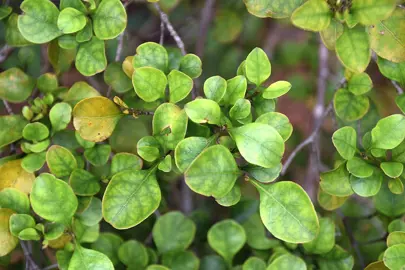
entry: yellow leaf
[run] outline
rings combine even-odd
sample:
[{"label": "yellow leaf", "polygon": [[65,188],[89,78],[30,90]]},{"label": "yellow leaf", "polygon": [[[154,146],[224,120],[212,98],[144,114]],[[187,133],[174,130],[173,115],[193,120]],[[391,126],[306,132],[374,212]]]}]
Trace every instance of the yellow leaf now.
[{"label": "yellow leaf", "polygon": [[15,248],[18,243],[18,238],[17,238],[10,233],[9,224],[9,220],[11,215],[15,212],[9,209],[3,208],[1,209],[0,210],[0,257],[3,256],[7,255],[9,253]]},{"label": "yellow leaf", "polygon": [[22,159],[17,160],[13,160],[6,163],[0,166],[0,190],[10,187],[15,188],[27,194],[31,192],[32,186],[35,179],[35,174],[26,172],[21,166]]}]

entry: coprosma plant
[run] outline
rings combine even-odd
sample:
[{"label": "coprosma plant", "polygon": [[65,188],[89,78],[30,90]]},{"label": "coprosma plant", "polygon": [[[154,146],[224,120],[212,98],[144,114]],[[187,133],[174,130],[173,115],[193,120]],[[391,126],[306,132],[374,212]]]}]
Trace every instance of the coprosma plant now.
[{"label": "coprosma plant", "polygon": [[[31,243],[35,241],[56,250],[57,265],[50,265],[45,269],[93,270],[118,268],[160,270],[168,269],[195,270],[352,269],[359,249],[353,238],[362,238],[362,234],[347,237],[342,227],[341,213],[363,218],[357,221],[367,227],[366,242],[382,240],[388,229],[387,245],[379,241],[378,246],[370,248],[368,261],[377,260],[366,269],[403,269],[405,262],[405,222],[399,217],[405,213],[404,173],[405,117],[399,113],[380,119],[368,94],[373,86],[371,79],[365,72],[373,51],[379,56],[376,60],[382,73],[390,79],[405,85],[405,11],[398,0],[258,0],[244,0],[248,11],[259,17],[291,18],[293,24],[306,30],[319,31],[327,49],[335,49],[339,59],[346,68],[345,78],[328,109],[334,109],[340,128],[333,134],[332,141],[339,155],[334,169],[321,174],[317,211],[303,188],[293,181],[275,181],[285,172],[294,156],[283,167],[281,162],[293,128],[287,116],[275,111],[277,100],[293,87],[286,80],[266,84],[273,70],[266,53],[260,48],[253,49],[239,66],[234,77],[227,80],[218,75],[205,80],[201,93],[195,82],[203,72],[200,57],[185,52],[183,43],[157,2],[152,4],[182,52],[150,41],[139,45],[135,55],[119,61],[127,18],[125,7],[119,0],[62,0],[58,7],[49,0],[24,0],[18,9],[3,5],[0,9],[0,18],[6,21],[5,40],[8,46],[19,47],[18,56],[22,63],[31,56],[30,45],[47,43],[48,57],[55,73],[45,73],[36,78],[27,74],[28,65],[11,67],[0,74],[0,96],[6,104],[28,102],[20,113],[0,117],[0,145],[8,155],[0,160],[0,262],[4,264],[20,242],[28,269],[39,269]],[[217,223],[207,222],[206,213],[198,210],[191,212],[170,211],[166,201],[186,199],[169,191],[174,182],[225,207],[232,207],[235,219],[218,220],[216,211],[210,213]],[[148,134],[137,134],[137,145],[112,153],[113,134],[119,124],[129,117],[152,127]],[[68,87],[59,85],[60,76],[70,69],[72,62],[82,75],[91,76],[104,71],[104,80],[110,88],[106,96],[85,82],[79,81]],[[118,38],[117,58],[107,65],[106,41]],[[350,196],[355,193],[362,197],[372,197],[378,216],[367,203],[359,209]],[[261,196],[258,208],[255,200],[244,201],[243,197],[252,197],[250,188],[241,189],[242,184],[255,188]],[[405,95],[395,98],[399,108],[405,113]],[[132,126],[125,127],[125,122],[120,128],[129,133]],[[312,143],[315,135],[311,135],[306,144]],[[111,90],[118,95],[109,99]]]}]

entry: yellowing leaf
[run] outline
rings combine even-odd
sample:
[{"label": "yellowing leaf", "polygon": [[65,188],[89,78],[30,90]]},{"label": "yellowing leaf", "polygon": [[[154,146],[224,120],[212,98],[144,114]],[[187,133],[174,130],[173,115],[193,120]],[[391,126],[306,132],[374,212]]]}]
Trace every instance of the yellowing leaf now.
[{"label": "yellowing leaf", "polygon": [[3,208],[4,209],[0,209],[0,257],[4,256],[11,252],[16,246],[18,242],[18,238],[17,238],[11,234],[9,227],[9,220],[11,216],[11,215],[15,213],[13,211],[9,209]]},{"label": "yellowing leaf", "polygon": [[26,172],[21,166],[22,158],[17,160],[13,160],[6,163],[0,166],[0,190],[8,187],[12,187],[17,189],[25,193],[30,193],[32,188],[33,182],[35,178],[35,174]]}]

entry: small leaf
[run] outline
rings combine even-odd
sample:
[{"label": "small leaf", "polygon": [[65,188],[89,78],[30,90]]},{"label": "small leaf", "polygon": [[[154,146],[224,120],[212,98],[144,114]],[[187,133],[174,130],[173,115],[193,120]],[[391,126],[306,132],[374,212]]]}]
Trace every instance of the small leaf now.
[{"label": "small leaf", "polygon": [[247,244],[254,249],[261,250],[267,250],[276,246],[280,245],[279,241],[275,239],[269,239],[266,235],[266,230],[259,215],[260,214],[253,214],[242,224],[245,230],[247,237]]},{"label": "small leaf", "polygon": [[56,90],[58,87],[58,79],[56,75],[52,73],[45,73],[38,77],[37,82],[37,87],[41,92],[46,93],[52,92]]},{"label": "small leaf", "polygon": [[268,99],[272,99],[277,98],[287,93],[291,88],[292,87],[290,83],[286,81],[279,81],[272,84],[264,90],[263,94],[263,98]]},{"label": "small leaf", "polygon": [[152,67],[142,67],[140,68],[136,68],[132,76],[132,81],[135,91],[139,97],[143,100],[147,102],[152,102],[160,98],[164,97],[167,81],[165,74],[162,71]]},{"label": "small leaf", "polygon": [[260,85],[270,77],[271,73],[271,65],[269,60],[266,54],[263,50],[259,48],[254,48],[249,54],[246,59],[246,65],[245,70],[247,79],[252,82],[256,84],[256,87]]},{"label": "small leaf", "polygon": [[251,112],[251,104],[249,100],[245,99],[239,99],[231,108],[229,112],[230,118],[236,120],[240,120],[245,118],[248,117]]},{"label": "small leaf", "polygon": [[147,170],[130,170],[119,173],[113,176],[104,194],[103,201],[103,218],[114,227],[118,229],[125,229],[135,226],[144,220],[154,212],[158,208],[161,198],[161,194],[159,186],[157,182],[154,168]]},{"label": "small leaf", "polygon": [[47,163],[50,170],[52,174],[53,174],[57,177],[62,177],[69,176],[73,170],[77,168],[77,164],[76,160],[71,152],[67,149],[61,146],[53,145],[48,149],[46,157]]},{"label": "small leaf", "polygon": [[171,171],[172,169],[172,159],[170,155],[166,155],[164,159],[158,164],[158,169],[161,171],[166,172],[166,173]]},{"label": "small leaf", "polygon": [[319,230],[319,222],[315,211],[309,197],[300,186],[292,182],[284,181],[269,185],[264,185],[256,182],[252,182],[256,187],[260,194],[260,215],[263,222],[267,229],[276,237],[284,241],[292,243],[304,243],[312,241],[317,235]]},{"label": "small leaf", "polygon": [[87,98],[95,97],[100,96],[100,93],[95,89],[89,85],[85,82],[76,82],[69,90],[64,97],[64,101],[68,103],[73,107],[80,101]]},{"label": "small leaf", "polygon": [[99,179],[93,175],[89,172],[82,169],[75,169],[71,174],[69,179],[69,183],[75,193],[75,194],[83,196],[90,196],[94,195],[98,193],[100,189],[100,186]]},{"label": "small leaf", "polygon": [[22,133],[24,139],[34,141],[41,141],[49,137],[49,131],[48,127],[43,124],[39,122],[33,122],[35,123],[30,123],[25,126]]},{"label": "small leaf", "polygon": [[109,158],[111,151],[111,146],[107,144],[99,144],[92,148],[87,149],[84,151],[84,155],[87,161],[89,161],[92,165],[97,166],[101,166],[106,164]]},{"label": "small leaf", "polygon": [[332,219],[328,218],[329,217],[325,217],[319,219],[320,228],[319,233],[315,239],[310,242],[306,243],[303,244],[304,249],[308,252],[314,254],[323,254],[329,252],[335,245],[335,225]]},{"label": "small leaf", "polygon": [[374,169],[374,173],[370,176],[368,177],[364,177],[360,178],[353,175],[350,176],[350,183],[352,188],[355,193],[363,197],[368,197],[376,195],[379,191],[380,190],[383,179],[383,175],[380,170],[376,169]]},{"label": "small leaf", "polygon": [[76,34],[76,41],[80,43],[82,43],[88,41],[92,38],[93,34],[93,27],[92,22],[91,20],[87,20],[85,27]]},{"label": "small leaf", "polygon": [[400,244],[405,244],[405,232],[400,231],[396,231],[391,233],[390,233],[387,238],[387,246],[389,247]]},{"label": "small leaf", "polygon": [[[378,212],[382,213],[387,216],[391,217],[395,217],[401,215],[405,213],[405,193],[400,194],[398,195],[391,192],[388,186],[388,181],[384,181],[382,185],[380,190],[377,195],[373,197],[374,204]],[[402,183],[405,182],[401,179]]]},{"label": "small leaf", "polygon": [[242,267],[242,270],[266,270],[266,263],[261,259],[257,257],[251,257],[245,261]]},{"label": "small leaf", "polygon": [[317,198],[317,200],[320,206],[324,209],[330,211],[332,211],[340,207],[345,203],[348,198],[348,196],[342,197],[335,196],[327,193],[320,188],[319,187]]},{"label": "small leaf", "polygon": [[357,0],[359,1],[354,1],[350,8],[350,12],[361,24],[366,25],[372,25],[386,19],[391,15],[395,8],[396,4],[396,0],[386,0],[382,1],[376,0]]},{"label": "small leaf", "polygon": [[349,173],[346,169],[345,163],[343,163],[338,167],[331,171],[321,173],[320,178],[321,180],[320,185],[322,190],[332,195],[339,196],[339,197],[350,196],[353,192],[349,180]]},{"label": "small leaf", "polygon": [[148,67],[152,67],[160,70],[166,73],[168,64],[168,54],[165,48],[159,44],[152,42],[147,42],[138,46],[136,50],[136,54],[133,58],[132,62],[133,64],[133,68]]},{"label": "small leaf", "polygon": [[[63,33],[58,29],[57,22],[59,14],[59,10],[51,1],[45,0],[24,0],[20,7],[24,14],[18,16],[18,27],[20,31],[24,38],[33,43],[39,44],[46,43],[54,39]],[[38,16],[39,13],[43,16]]]},{"label": "small leaf", "polygon": [[241,197],[241,191],[239,185],[235,184],[231,190],[225,196],[220,198],[216,198],[216,202],[222,206],[228,207],[232,206],[236,204],[240,201]]},{"label": "small leaf", "polygon": [[186,184],[195,192],[205,196],[213,196],[217,198],[220,198],[226,195],[232,188],[240,173],[236,163],[232,155],[227,148],[221,145],[215,145],[207,148],[200,154],[197,157],[190,165],[188,169],[184,173]]},{"label": "small leaf", "polygon": [[240,127],[231,129],[229,132],[232,137],[235,141],[242,156],[250,163],[267,168],[270,168],[276,166],[280,163],[284,150],[284,141],[277,131],[272,127],[268,125],[259,123],[252,123]]},{"label": "small leaf", "polygon": [[58,28],[64,33],[66,34],[73,33],[77,32],[84,28],[86,24],[86,16],[80,11],[73,8],[68,7],[68,8],[63,9],[60,13],[58,17],[57,24]]},{"label": "small leaf", "polygon": [[[209,270],[213,269],[220,270],[224,270],[228,269],[226,264],[225,262],[220,256],[216,255],[207,255],[202,258],[200,266],[200,270]],[[156,270],[166,270],[164,269],[153,269]],[[149,270],[153,270],[151,269],[146,269]]]},{"label": "small leaf", "polygon": [[130,240],[125,242],[119,247],[118,252],[118,256],[121,262],[125,263],[124,264],[132,269],[143,269],[147,266],[148,262],[148,255],[147,250],[144,245],[139,242],[135,240]]},{"label": "small leaf", "polygon": [[104,40],[116,38],[119,34],[123,32],[127,24],[127,15],[124,7],[120,0],[103,0],[98,6],[94,15],[92,15],[94,31],[95,34],[99,39]]},{"label": "small leaf", "polygon": [[361,119],[368,111],[370,106],[370,102],[367,96],[357,96],[345,89],[340,89],[335,93],[334,100],[334,106],[336,114],[341,118],[346,121],[353,121]]},{"label": "small leaf", "polygon": [[172,103],[176,103],[186,98],[192,90],[193,88],[193,80],[187,75],[181,72],[176,70],[173,70],[169,73],[168,78],[169,89],[170,101]]},{"label": "small leaf", "polygon": [[100,233],[99,237],[98,238],[91,246],[92,249],[100,252],[106,255],[111,260],[114,265],[116,265],[119,263],[118,252],[119,248],[123,242],[124,242],[122,238],[116,234],[108,232],[106,233]]},{"label": "small leaf", "polygon": [[73,225],[73,233],[75,234],[75,238],[77,242],[82,243],[92,243],[96,241],[99,236],[99,224],[96,224],[92,226],[87,226],[81,223],[81,221],[77,219],[75,219]]},{"label": "small leaf", "polygon": [[[399,82],[401,85],[405,85],[405,62],[397,63],[395,63],[380,57],[378,57],[377,63],[380,71],[384,76],[392,80]],[[396,102],[403,112],[405,110],[404,107],[405,105],[401,106]],[[405,95],[399,95],[396,99],[396,100],[402,97],[402,100]]]},{"label": "small leaf", "polygon": [[18,14],[14,13],[9,16],[9,17],[6,24],[5,39],[6,43],[10,46],[15,47],[21,47],[26,46],[31,44],[31,42],[27,41],[22,35],[19,29],[18,28]]},{"label": "small leaf", "polygon": [[392,149],[396,147],[404,140],[405,136],[405,116],[398,114],[392,115],[379,120],[375,127],[371,130],[373,148],[388,149]]},{"label": "small leaf", "polygon": [[83,100],[76,105],[73,110],[73,122],[75,129],[79,132],[81,137],[86,140],[96,142],[102,141],[110,137],[116,125],[121,118],[122,114],[115,104],[110,100],[104,97],[91,97]]},{"label": "small leaf", "polygon": [[151,136],[145,136],[140,139],[137,144],[137,151],[140,156],[145,160],[149,162],[153,162],[154,161],[160,157],[160,145],[156,138]]},{"label": "small leaf", "polygon": [[75,136],[76,140],[80,145],[81,146],[85,149],[92,148],[95,146],[95,142],[88,141],[84,139],[81,137],[79,132],[75,131]]},{"label": "small leaf", "polygon": [[85,42],[80,45],[76,57],[76,67],[78,71],[82,74],[86,76],[92,76],[105,70],[107,65],[107,61],[105,53],[105,46],[104,42],[96,37],[92,37],[90,41]]},{"label": "small leaf", "polygon": [[8,6],[1,6],[0,9],[0,20],[1,20],[7,17],[12,11],[12,7]]},{"label": "small leaf", "polygon": [[263,114],[257,118],[255,122],[257,123],[261,123],[266,124],[271,126],[280,134],[284,141],[287,141],[290,137],[293,131],[293,128],[288,118],[288,117],[283,114],[276,112],[270,112]]},{"label": "small leaf", "polygon": [[108,65],[104,73],[104,81],[110,86],[111,86],[114,91],[119,94],[125,93],[131,90],[133,87],[131,79],[126,75],[122,68],[121,64],[117,62],[113,62]]},{"label": "small leaf", "polygon": [[86,226],[93,226],[99,223],[102,219],[102,204],[101,200],[95,197],[92,197],[92,199],[87,209],[86,209],[81,213],[76,214],[77,219],[81,221],[80,222]]},{"label": "small leaf", "polygon": [[366,73],[361,73],[357,74],[354,74],[350,79],[348,82],[348,90],[354,94],[355,95],[362,95],[368,92],[372,89],[373,85],[372,81],[368,74]]},{"label": "small leaf", "polygon": [[388,187],[393,194],[398,194],[398,195],[403,193],[404,191],[404,186],[402,182],[399,178],[390,178],[388,181]]},{"label": "small leaf", "polygon": [[9,221],[10,231],[14,236],[18,236],[19,233],[23,230],[27,228],[34,228],[35,226],[35,221],[33,217],[27,214],[12,214]]},{"label": "small leaf", "polygon": [[242,248],[246,241],[246,234],[243,227],[234,221],[229,219],[217,223],[209,229],[207,237],[209,245],[219,254],[222,256],[229,265],[232,265],[232,261],[237,252]]},{"label": "small leaf", "polygon": [[0,147],[3,147],[22,138],[22,133],[24,128],[28,123],[28,121],[21,115],[6,115],[4,116],[0,116],[0,126],[2,127],[0,130]]},{"label": "small leaf", "polygon": [[49,116],[52,125],[53,131],[54,132],[56,132],[65,129],[68,125],[70,123],[72,110],[70,105],[64,102],[62,102],[54,105],[50,111]]},{"label": "small leaf", "polygon": [[10,253],[17,246],[18,242],[18,238],[17,238],[10,233],[10,231],[9,222],[10,218],[14,213],[12,210],[4,208],[0,208],[0,244],[1,242],[0,249],[0,257],[4,256]]},{"label": "small leaf", "polygon": [[18,68],[13,67],[6,70],[0,74],[0,98],[13,103],[19,103],[25,101],[30,95],[35,86],[35,80],[30,76],[26,74]]},{"label": "small leaf", "polygon": [[330,50],[335,50],[336,44],[336,40],[343,34],[344,28],[342,24],[338,20],[334,19],[332,19],[328,27],[320,32],[320,35],[323,42],[326,47]]},{"label": "small leaf", "polygon": [[193,240],[196,231],[196,227],[193,221],[185,216],[181,212],[175,211],[166,214],[158,218],[158,219],[153,227],[152,234],[154,243],[155,243],[160,254],[171,253],[183,251],[187,249],[191,244]]},{"label": "small leaf", "polygon": [[63,181],[56,178],[52,175],[47,173],[43,173],[36,178],[32,190],[30,197],[31,205],[35,213],[41,217],[50,221],[61,222],[68,222],[70,218],[74,215],[78,205],[77,199],[73,191],[68,184]]},{"label": "small leaf", "polygon": [[204,84],[204,93],[207,98],[212,100],[218,103],[221,101],[224,96],[226,92],[227,86],[227,81],[223,78],[219,76],[214,76],[207,79]]},{"label": "small leaf", "polygon": [[354,157],[355,152],[356,154],[357,146],[356,148],[357,140],[357,133],[352,127],[348,126],[339,129],[335,131],[332,137],[332,141],[334,145],[338,152],[344,159],[349,160]]},{"label": "small leaf", "polygon": [[359,73],[364,72],[370,62],[371,56],[370,43],[368,35],[363,26],[357,26],[352,28],[345,27],[343,34],[337,39],[336,44],[336,52],[339,59],[345,67],[354,72]]},{"label": "small leaf", "polygon": [[346,270],[353,269],[354,263],[354,259],[352,255],[338,245],[334,245],[336,246],[329,252],[320,256],[317,261],[320,267],[320,270],[327,270],[335,267],[338,269]]},{"label": "small leaf", "polygon": [[27,194],[31,192],[32,187],[35,177],[34,173],[29,173],[24,170],[21,166],[22,159],[12,160],[5,163],[0,166],[0,190],[11,187],[19,190]]},{"label": "small leaf", "polygon": [[35,240],[36,241],[40,240],[40,236],[37,231],[33,228],[27,228],[23,230],[18,234],[19,239],[27,241],[31,240]]},{"label": "small leaf", "polygon": [[[153,135],[156,139],[163,147],[164,151],[169,150],[174,150],[178,143],[184,138],[186,134],[187,126],[188,121],[186,111],[181,109],[177,106],[171,103],[164,103],[158,107],[154,113],[152,123],[153,131]],[[164,134],[164,129],[169,129],[169,134]]]},{"label": "small leaf", "polygon": [[116,153],[112,159],[111,164],[111,174],[112,176],[118,173],[126,170],[135,169],[141,170],[143,165],[143,161],[137,156],[133,154],[129,153]]},{"label": "small leaf", "polygon": [[380,165],[381,168],[385,174],[391,178],[396,178],[400,176],[402,174],[403,170],[403,164],[398,162],[382,162]]},{"label": "small leaf", "polygon": [[83,266],[85,266],[87,270],[101,270],[99,269],[108,270],[114,270],[114,266],[107,256],[95,250],[89,249],[84,248],[77,244],[75,250],[71,259],[69,263],[69,270],[78,270],[83,269]]},{"label": "small leaf", "polygon": [[184,73],[193,79],[196,78],[200,76],[202,72],[202,64],[200,59],[197,55],[191,54],[187,54],[181,59],[180,63],[179,70],[180,71]]},{"label": "small leaf", "polygon": [[405,263],[405,259],[403,255],[405,252],[405,244],[400,244],[389,247],[386,251],[385,249],[383,260],[385,265],[386,266],[390,269],[395,270],[400,270]]},{"label": "small leaf", "polygon": [[347,165],[347,170],[353,175],[360,178],[365,178],[369,177],[373,174],[375,167],[371,164],[369,163],[365,160],[361,158],[355,157],[351,158],[353,159],[348,160]]},{"label": "small leaf", "polygon": [[247,81],[245,77],[241,75],[239,75],[229,80],[227,80],[227,86],[225,94],[223,97],[222,102],[223,102],[227,105],[234,105],[236,102],[238,100],[245,97],[246,92],[247,88]]},{"label": "small leaf", "polygon": [[184,108],[186,113],[190,120],[198,124],[206,123],[211,124],[220,125],[220,121],[221,111],[219,105],[214,101],[207,99],[197,99],[186,104]]},{"label": "small leaf", "polygon": [[33,173],[41,169],[45,163],[46,161],[46,152],[43,152],[39,153],[33,153],[29,154],[22,159],[21,167],[26,171],[30,173]]},{"label": "small leaf", "polygon": [[330,23],[333,16],[330,8],[327,2],[320,0],[309,0],[302,5],[294,11],[291,17],[291,20],[294,25],[300,28],[311,31],[316,31],[314,32],[321,31],[327,29]]},{"label": "small leaf", "polygon": [[302,0],[283,0],[282,2],[275,0],[259,0],[261,1],[253,0],[243,0],[249,12],[255,16],[262,18],[268,17],[279,18],[285,18],[290,16],[294,10],[300,6],[304,1]]},{"label": "small leaf", "polygon": [[0,208],[7,208],[12,210],[18,213],[24,214],[28,214],[30,210],[30,207],[28,197],[25,193],[17,189],[13,188],[5,188],[0,191]]}]

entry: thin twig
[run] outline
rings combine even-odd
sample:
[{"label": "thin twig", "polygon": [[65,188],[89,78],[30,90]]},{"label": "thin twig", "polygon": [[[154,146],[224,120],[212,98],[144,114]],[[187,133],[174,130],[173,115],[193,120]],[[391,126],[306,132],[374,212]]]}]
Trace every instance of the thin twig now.
[{"label": "thin twig", "polygon": [[0,50],[0,63],[4,62],[7,58],[10,53],[11,53],[14,48],[7,45],[4,45]]},{"label": "thin twig", "polygon": [[26,262],[26,270],[38,270],[39,268],[31,256],[32,255],[31,248],[31,243],[28,241],[20,241],[20,244],[23,250]]},{"label": "thin twig", "polygon": [[160,35],[159,44],[162,45],[163,45],[164,41],[165,23],[164,25],[163,19],[160,24]]},{"label": "thin twig", "polygon": [[391,82],[396,89],[397,93],[400,95],[404,93],[404,91],[396,81],[392,80],[391,81]]},{"label": "thin twig", "polygon": [[53,264],[51,265],[46,267],[41,270],[49,270],[54,269],[59,267],[59,265],[57,264]]},{"label": "thin twig", "polygon": [[215,3],[215,0],[206,0],[204,8],[201,10],[200,21],[200,25],[198,37],[198,40],[196,44],[196,54],[202,59],[205,51],[205,46],[208,29],[208,27],[212,19],[212,15],[213,7]]},{"label": "thin twig", "polygon": [[186,52],[184,43],[174,28],[170,22],[167,14],[162,11],[158,3],[154,3],[155,10],[156,9],[159,13],[160,19],[163,21],[171,36],[172,36],[176,43],[178,48],[180,49],[182,54],[184,55],[188,54]]},{"label": "thin twig", "polygon": [[14,114],[12,109],[8,102],[4,99],[3,98],[3,103],[7,112],[9,115],[13,115]]}]

